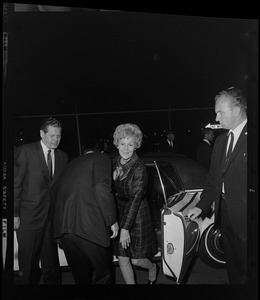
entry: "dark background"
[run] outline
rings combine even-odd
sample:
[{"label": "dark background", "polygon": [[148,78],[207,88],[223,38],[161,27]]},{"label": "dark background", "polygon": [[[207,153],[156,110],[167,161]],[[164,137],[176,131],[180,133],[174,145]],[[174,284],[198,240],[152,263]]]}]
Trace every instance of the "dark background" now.
[{"label": "dark background", "polygon": [[[7,73],[4,85],[4,105],[12,115],[14,127],[14,146],[39,140],[39,124],[44,116],[54,115],[63,124],[63,132],[60,147],[72,157],[79,155],[79,143],[84,147],[91,141],[98,138],[104,138],[112,142],[112,135],[116,126],[122,123],[131,122],[139,125],[144,134],[143,147],[138,151],[143,152],[156,150],[155,144],[171,129],[175,131],[179,151],[195,159],[196,147],[201,138],[201,129],[208,123],[215,124],[214,97],[221,90],[234,85],[243,90],[248,98],[249,109],[256,97],[257,35],[257,21],[252,19],[175,15],[171,14],[93,9],[71,7],[69,12],[39,12],[36,7],[27,11],[15,11],[14,6],[9,5],[7,21],[4,28],[8,33],[8,56]],[[223,130],[215,130],[217,135]]]},{"label": "dark background", "polygon": [[[140,12],[70,7],[69,12],[39,12],[37,5],[31,5],[29,9],[23,12],[14,12],[14,4],[3,4],[3,32],[8,35],[8,45],[3,46],[4,58],[3,72],[2,113],[2,139],[3,181],[6,192],[2,200],[3,217],[8,209],[12,212],[13,174],[13,149],[23,143],[29,143],[40,139],[39,126],[43,117],[53,115],[63,123],[63,132],[60,148],[66,151],[71,159],[79,154],[78,132],[80,136],[80,143],[85,146],[89,141],[100,137],[112,140],[112,134],[116,126],[122,123],[133,122],[139,125],[145,135],[143,151],[152,150],[157,137],[162,137],[170,128],[175,131],[180,151],[194,159],[196,145],[200,139],[201,128],[210,122],[215,124],[214,97],[219,91],[231,86],[235,86],[243,90],[248,99],[248,145],[249,149],[248,182],[249,195],[249,215],[250,225],[249,236],[252,248],[250,255],[258,260],[257,242],[258,230],[257,224],[258,144],[258,18],[245,18],[243,12],[236,18],[238,5],[231,5],[231,13],[224,4],[209,3],[210,15],[175,13],[166,8]],[[244,294],[230,288],[229,298],[243,299]],[[169,296],[180,294],[182,299],[187,286],[182,289],[170,291]],[[12,236],[12,213],[8,216],[8,235]],[[222,289],[218,286],[213,292],[223,298]],[[13,239],[8,239],[8,248],[13,249]],[[251,273],[254,280],[258,275],[255,267]],[[251,286],[245,296],[250,299]],[[201,295],[201,287],[198,288],[195,295]],[[10,292],[14,286],[5,285]],[[212,286],[209,286],[209,293],[212,297]],[[159,295],[166,295],[163,289]],[[244,12],[246,5],[240,6]],[[223,130],[215,130],[217,135]],[[222,12],[217,14],[217,7]],[[254,9],[249,5],[252,14]]]}]

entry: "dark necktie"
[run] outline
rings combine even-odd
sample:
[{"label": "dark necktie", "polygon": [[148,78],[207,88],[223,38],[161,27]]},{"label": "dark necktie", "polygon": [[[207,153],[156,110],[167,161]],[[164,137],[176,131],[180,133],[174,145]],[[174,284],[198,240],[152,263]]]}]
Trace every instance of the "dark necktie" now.
[{"label": "dark necktie", "polygon": [[232,151],[234,139],[234,134],[231,130],[230,135],[230,141],[228,150],[226,156],[226,158],[224,166],[223,173],[225,173],[227,166],[229,162]]},{"label": "dark necktie", "polygon": [[47,159],[47,165],[48,169],[49,181],[53,180],[52,179],[52,161],[51,150],[48,150]]}]

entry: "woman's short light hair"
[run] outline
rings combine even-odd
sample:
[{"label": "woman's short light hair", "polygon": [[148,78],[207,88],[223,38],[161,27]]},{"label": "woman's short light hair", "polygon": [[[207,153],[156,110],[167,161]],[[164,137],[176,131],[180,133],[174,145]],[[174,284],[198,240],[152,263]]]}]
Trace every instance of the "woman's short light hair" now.
[{"label": "woman's short light hair", "polygon": [[141,146],[142,142],[142,139],[143,135],[140,129],[137,125],[129,123],[125,123],[127,124],[122,124],[116,127],[116,128],[113,135],[113,142],[116,147],[119,145],[119,141],[124,138],[129,137],[134,137],[135,143],[135,148],[137,149]]}]

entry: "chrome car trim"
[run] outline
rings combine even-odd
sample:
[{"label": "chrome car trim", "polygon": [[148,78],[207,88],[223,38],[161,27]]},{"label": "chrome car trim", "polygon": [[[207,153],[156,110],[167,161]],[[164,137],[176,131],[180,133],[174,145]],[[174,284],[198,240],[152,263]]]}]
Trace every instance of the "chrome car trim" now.
[{"label": "chrome car trim", "polygon": [[181,208],[180,212],[182,212],[193,202],[196,197],[198,193],[194,193],[194,194],[188,203]]},{"label": "chrome car trim", "polygon": [[155,160],[154,162],[155,166],[158,173],[159,178],[161,185],[163,193],[165,205],[165,208],[168,208],[167,204],[167,200],[166,196],[165,189],[161,176],[158,166]]},{"label": "chrome car trim", "polygon": [[[209,256],[214,260],[220,263],[225,264],[225,261],[224,260],[220,260],[216,258],[216,257],[212,255],[210,250],[209,250],[207,242],[209,234],[214,225],[214,223],[213,223],[208,227],[211,227],[211,229],[206,232],[205,245],[205,247]],[[219,230],[215,230],[215,232],[217,231]],[[216,236],[215,234],[214,237]]]}]

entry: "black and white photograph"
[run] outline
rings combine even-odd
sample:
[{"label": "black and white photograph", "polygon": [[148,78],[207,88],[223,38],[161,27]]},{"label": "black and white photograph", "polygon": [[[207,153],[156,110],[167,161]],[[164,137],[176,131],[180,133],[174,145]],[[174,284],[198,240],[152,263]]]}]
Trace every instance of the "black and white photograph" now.
[{"label": "black and white photograph", "polygon": [[3,299],[133,299],[144,296],[148,299],[187,299],[200,297],[230,299],[257,299],[258,293],[258,49],[259,20],[255,17],[181,13],[172,9],[152,10],[90,7],[64,4],[3,2],[2,7],[2,67],[2,293]]}]

